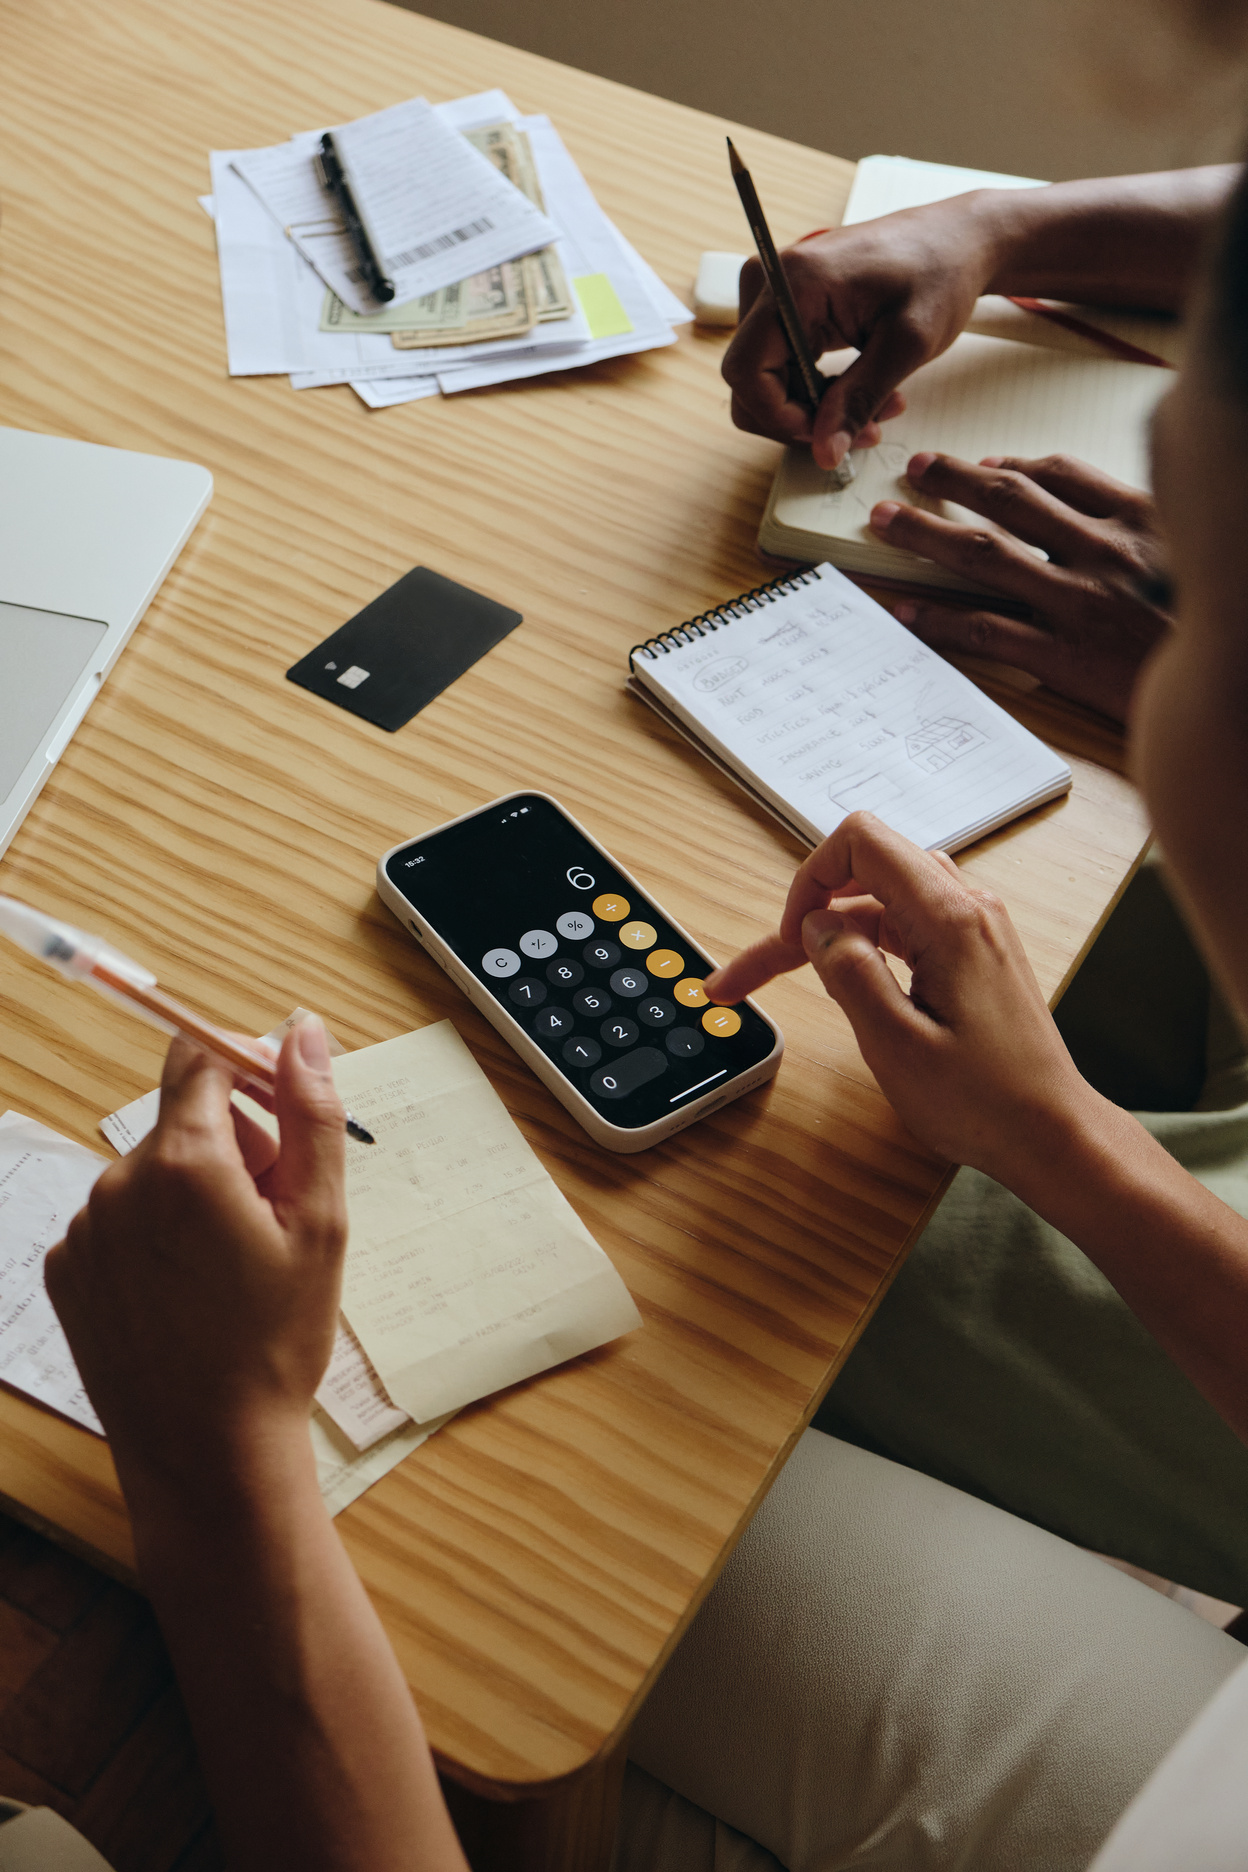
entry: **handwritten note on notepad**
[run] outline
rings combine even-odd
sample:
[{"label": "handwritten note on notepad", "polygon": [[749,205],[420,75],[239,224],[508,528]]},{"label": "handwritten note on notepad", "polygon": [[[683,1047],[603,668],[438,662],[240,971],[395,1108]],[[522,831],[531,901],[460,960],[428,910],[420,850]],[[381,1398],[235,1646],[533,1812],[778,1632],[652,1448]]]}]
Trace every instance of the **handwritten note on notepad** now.
[{"label": "handwritten note on notepad", "polygon": [[394,1402],[423,1422],[609,1341],[642,1323],[621,1279],[532,1152],[451,1023],[446,1021],[342,1057],[333,1067],[340,1095],[378,1140],[373,1147],[349,1145],[347,1187],[351,1229],[342,1310]]},{"label": "handwritten note on notepad", "polygon": [[817,843],[854,810],[869,809],[922,847],[954,850],[1071,786],[1067,764],[835,569],[826,563],[666,634],[634,652],[631,687],[808,843]]}]

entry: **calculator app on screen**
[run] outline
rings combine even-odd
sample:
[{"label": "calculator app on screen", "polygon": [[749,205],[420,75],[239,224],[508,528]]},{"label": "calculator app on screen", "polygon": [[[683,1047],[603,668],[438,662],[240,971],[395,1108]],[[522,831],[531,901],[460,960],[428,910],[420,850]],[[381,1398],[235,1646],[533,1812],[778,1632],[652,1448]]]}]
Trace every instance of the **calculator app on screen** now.
[{"label": "calculator app on screen", "polygon": [[395,850],[385,861],[384,875],[566,1080],[614,1127],[637,1129],[670,1117],[689,1101],[719,1093],[777,1053],[778,1033],[747,1003],[725,1008],[711,1003],[702,984],[712,965],[557,807],[542,794],[512,797]]}]

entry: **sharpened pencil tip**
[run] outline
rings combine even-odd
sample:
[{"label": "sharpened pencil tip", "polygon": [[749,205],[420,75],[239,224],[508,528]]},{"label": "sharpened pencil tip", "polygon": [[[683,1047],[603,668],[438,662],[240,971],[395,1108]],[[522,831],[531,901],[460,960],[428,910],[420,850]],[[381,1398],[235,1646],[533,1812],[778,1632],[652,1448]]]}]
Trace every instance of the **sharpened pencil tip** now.
[{"label": "sharpened pencil tip", "polygon": [[345,1122],[346,1130],[351,1137],[365,1144],[374,1145],[376,1141],[373,1135],[351,1116],[347,1115]]},{"label": "sharpened pencil tip", "polygon": [[726,138],[732,173],[736,175],[746,172],[746,167],[736,151],[731,138]]}]

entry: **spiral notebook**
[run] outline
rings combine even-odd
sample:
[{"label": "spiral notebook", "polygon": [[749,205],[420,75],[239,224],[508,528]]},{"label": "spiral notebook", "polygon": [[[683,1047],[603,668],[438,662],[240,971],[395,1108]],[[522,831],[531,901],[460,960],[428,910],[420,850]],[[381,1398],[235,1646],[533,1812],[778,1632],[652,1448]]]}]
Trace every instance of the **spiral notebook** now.
[{"label": "spiral notebook", "polygon": [[1073,775],[1064,761],[833,567],[824,563],[772,582],[632,649],[628,687],[801,840],[816,845],[854,810],[868,809],[923,848],[955,850],[1070,789]]}]

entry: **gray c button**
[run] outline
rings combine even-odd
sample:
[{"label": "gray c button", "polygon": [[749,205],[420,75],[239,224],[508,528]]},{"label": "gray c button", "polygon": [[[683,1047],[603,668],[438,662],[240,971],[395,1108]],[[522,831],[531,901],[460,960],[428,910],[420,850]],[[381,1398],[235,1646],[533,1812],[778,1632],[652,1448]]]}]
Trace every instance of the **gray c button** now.
[{"label": "gray c button", "polygon": [[513,950],[500,948],[489,952],[482,958],[482,969],[489,975],[496,978],[507,978],[518,972],[521,966],[521,959]]},{"label": "gray c button", "polygon": [[595,1095],[604,1099],[623,1098],[646,1083],[662,1075],[667,1069],[667,1062],[661,1053],[653,1047],[642,1047],[596,1070],[590,1077],[589,1086]]}]

